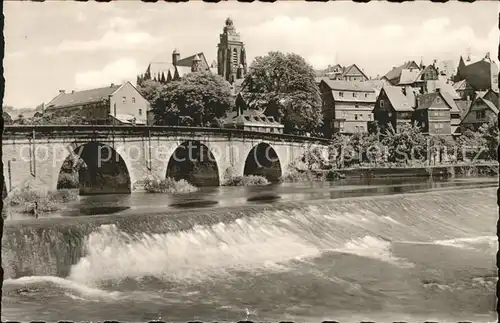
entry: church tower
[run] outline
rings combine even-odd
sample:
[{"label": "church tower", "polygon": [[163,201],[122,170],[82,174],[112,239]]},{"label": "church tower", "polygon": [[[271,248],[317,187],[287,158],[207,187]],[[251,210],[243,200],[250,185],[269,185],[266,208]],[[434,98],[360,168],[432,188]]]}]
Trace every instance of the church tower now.
[{"label": "church tower", "polygon": [[240,39],[240,34],[236,32],[233,22],[230,18],[227,18],[223,29],[223,33],[220,36],[220,41],[218,45],[217,66],[218,70],[218,74],[228,81],[232,84],[235,80],[244,78],[247,72],[246,54],[243,42]]}]

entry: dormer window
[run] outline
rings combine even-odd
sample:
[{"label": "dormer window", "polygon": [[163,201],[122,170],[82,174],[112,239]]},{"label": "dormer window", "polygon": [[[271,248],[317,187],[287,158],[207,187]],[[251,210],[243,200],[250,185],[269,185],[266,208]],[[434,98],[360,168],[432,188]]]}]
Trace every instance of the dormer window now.
[{"label": "dormer window", "polygon": [[384,100],[381,99],[379,102],[380,102],[380,107],[384,107]]}]

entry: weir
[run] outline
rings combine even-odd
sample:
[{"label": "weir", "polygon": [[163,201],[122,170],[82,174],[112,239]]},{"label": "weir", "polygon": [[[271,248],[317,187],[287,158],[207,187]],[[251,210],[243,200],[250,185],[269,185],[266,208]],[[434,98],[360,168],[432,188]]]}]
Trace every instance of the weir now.
[{"label": "weir", "polygon": [[[270,206],[238,208],[229,208],[167,214],[161,213],[144,215],[78,217],[74,218],[55,218],[36,221],[10,221],[5,224],[2,258],[6,279],[27,276],[52,276],[67,277],[78,268],[82,272],[94,271],[98,281],[99,271],[104,270],[110,275],[105,279],[113,279],[113,270],[123,271],[129,265],[150,262],[154,268],[155,275],[187,262],[194,266],[206,257],[220,257],[221,261],[231,261],[227,252],[237,252],[238,262],[253,253],[273,254],[286,258],[299,249],[313,256],[316,250],[339,248],[351,240],[362,239],[367,236],[394,241],[418,241],[493,234],[496,216],[495,199],[495,189],[469,189],[363,198],[356,198],[289,203]],[[135,276],[150,275],[136,268]],[[470,200],[470,195],[474,195],[474,204]]]}]

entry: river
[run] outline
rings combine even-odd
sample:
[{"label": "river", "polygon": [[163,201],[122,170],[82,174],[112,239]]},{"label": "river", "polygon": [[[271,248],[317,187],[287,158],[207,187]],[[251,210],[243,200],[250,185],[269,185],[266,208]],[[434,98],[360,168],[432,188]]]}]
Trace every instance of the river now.
[{"label": "river", "polygon": [[317,322],[327,319],[348,322],[367,320],[382,322],[425,320],[491,322],[496,321],[496,277],[495,254],[497,250],[496,225],[498,214],[496,203],[497,178],[468,178],[438,181],[415,179],[364,181],[344,181],[332,183],[300,183],[262,187],[233,187],[207,188],[195,193],[174,195],[135,193],[129,195],[85,196],[51,218],[6,220],[2,250],[2,262],[5,272],[1,320],[88,321],[113,320],[135,322],[151,320],[179,321],[294,321]]}]

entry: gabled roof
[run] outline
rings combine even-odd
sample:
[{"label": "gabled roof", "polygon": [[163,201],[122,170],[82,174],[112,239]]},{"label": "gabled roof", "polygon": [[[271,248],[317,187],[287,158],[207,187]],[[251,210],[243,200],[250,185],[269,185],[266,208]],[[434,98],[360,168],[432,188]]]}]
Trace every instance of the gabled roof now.
[{"label": "gabled roof", "polygon": [[453,98],[449,93],[443,90],[440,90],[439,93],[441,96],[443,98],[450,108],[450,112],[459,113],[460,111]]},{"label": "gabled roof", "polygon": [[331,90],[343,91],[364,92],[370,92],[374,93],[375,91],[373,87],[369,84],[363,81],[356,81],[334,80],[329,80],[331,79],[324,80],[323,78],[322,82],[329,86]]},{"label": "gabled roof", "polygon": [[407,61],[409,62],[405,62],[402,66],[396,67],[390,70],[384,77],[395,84],[399,83],[400,76],[403,69],[410,69],[410,67],[412,67],[418,69],[418,64],[414,61]]},{"label": "gabled roof", "polygon": [[52,109],[66,107],[99,102],[106,100],[119,89],[122,85],[113,85],[105,87],[81,91],[77,91],[69,93],[61,93],[53,99],[46,105],[47,109]]},{"label": "gabled roof", "polygon": [[469,83],[468,83],[466,79],[459,81],[454,83],[453,86],[454,89],[457,90],[461,90],[472,89],[472,88]]},{"label": "gabled roof", "polygon": [[387,97],[391,103],[391,104],[394,109],[394,110],[402,112],[407,111],[414,111],[414,109],[413,105],[403,93],[402,88],[398,87],[390,86],[384,86],[382,90],[385,92]]},{"label": "gabled roof", "polygon": [[455,100],[455,104],[456,104],[460,112],[460,118],[463,119],[467,114],[469,110],[471,103],[471,101],[463,100]]},{"label": "gabled roof", "polygon": [[481,101],[483,101],[494,113],[498,115],[499,111],[498,109],[493,102],[490,101],[481,97],[478,97],[472,104],[473,106],[476,102]]},{"label": "gabled roof", "polygon": [[413,70],[407,69],[402,69],[401,72],[399,81],[398,85],[409,85],[414,83],[418,80],[421,75],[421,71],[417,69],[411,69]]},{"label": "gabled roof", "polygon": [[447,83],[441,80],[430,80],[432,81],[427,81],[427,88],[429,92],[433,92],[438,90],[438,89],[449,94],[452,98],[453,99],[459,99],[461,98],[459,94],[456,91],[451,83]]},{"label": "gabled roof", "polygon": [[429,93],[423,94],[419,96],[419,103],[416,109],[417,110],[422,110],[429,109],[435,101],[437,97],[441,97],[446,104],[447,104],[450,109],[450,112],[460,113],[460,109],[458,107],[455,102],[447,92],[438,91],[438,92]]},{"label": "gabled roof", "polygon": [[428,109],[439,95],[439,93],[438,92],[435,92],[431,93],[426,93],[419,96],[418,101],[418,105],[416,108],[416,110],[423,110]]},{"label": "gabled roof", "polygon": [[356,69],[362,74],[360,75],[364,76],[367,80],[368,78],[360,68],[355,64],[351,64],[350,66],[344,68],[342,74],[341,73],[340,78],[342,78],[349,74],[349,73],[355,69]]}]

